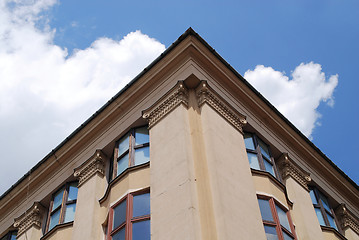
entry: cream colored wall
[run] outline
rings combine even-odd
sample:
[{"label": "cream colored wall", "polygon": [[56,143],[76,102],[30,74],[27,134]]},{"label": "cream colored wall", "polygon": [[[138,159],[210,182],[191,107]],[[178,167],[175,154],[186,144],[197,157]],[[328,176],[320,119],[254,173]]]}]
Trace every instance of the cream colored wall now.
[{"label": "cream colored wall", "polygon": [[201,107],[201,115],[206,157],[207,156],[208,174],[213,202],[214,215],[218,234],[218,239],[266,239],[256,195],[249,164],[247,157],[242,134],[231,125],[221,116],[206,104]]},{"label": "cream colored wall", "polygon": [[107,183],[105,177],[98,174],[95,174],[78,188],[78,193],[75,216],[73,228],[73,233],[71,239],[75,240],[80,239],[96,240],[100,239],[103,235],[102,225],[103,219],[100,205],[98,200],[103,196]]},{"label": "cream colored wall", "polygon": [[334,232],[328,231],[323,231],[322,236],[323,234],[323,239],[328,240],[342,240],[342,238],[338,237]]},{"label": "cream colored wall", "polygon": [[313,205],[308,191],[295,181],[293,178],[289,177],[285,182],[289,199],[293,202],[293,208],[291,211],[291,216],[296,227],[296,232],[299,239],[323,239],[323,235],[320,226],[319,222],[315,213]]},{"label": "cream colored wall", "polygon": [[348,240],[359,240],[359,235],[350,228],[349,227],[344,230],[345,236]]},{"label": "cream colored wall", "polygon": [[[72,239],[73,226],[71,224],[70,226],[64,227],[62,227],[57,230],[50,235],[49,235],[41,240],[67,240]],[[84,238],[79,238],[82,239]]]},{"label": "cream colored wall", "polygon": [[149,130],[150,134],[151,178],[151,240],[157,240],[162,239],[181,240],[202,239],[200,227],[198,201],[196,189],[196,180],[195,176],[191,143],[191,135],[187,113],[187,109],[181,104]]},{"label": "cream colored wall", "polygon": [[33,226],[25,232],[19,236],[17,236],[17,240],[38,240],[40,239],[42,235],[42,231],[41,228],[35,227],[37,226]]},{"label": "cream colored wall", "polygon": [[257,194],[259,194],[268,196],[272,196],[283,205],[287,207],[288,208],[287,200],[284,191],[272,180],[268,176],[264,175],[253,175],[253,180]]}]

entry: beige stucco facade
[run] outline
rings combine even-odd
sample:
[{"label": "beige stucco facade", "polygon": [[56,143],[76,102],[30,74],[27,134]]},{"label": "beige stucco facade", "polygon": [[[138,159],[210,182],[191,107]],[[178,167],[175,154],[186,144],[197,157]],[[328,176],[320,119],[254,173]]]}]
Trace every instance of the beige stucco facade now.
[{"label": "beige stucco facade", "polygon": [[[271,199],[289,215],[295,230],[292,234],[297,239],[342,239],[359,240],[359,187],[345,176],[322,154],[266,101],[192,30],[190,29],[168,50],[96,114],[34,168],[20,181],[0,198],[0,238],[11,231],[17,231],[18,239],[30,240],[45,239],[111,239],[111,209],[129,193],[150,189],[151,240],[173,239],[204,240],[267,239],[257,198]],[[149,131],[150,162],[130,167],[117,176],[110,163],[116,163],[114,148],[120,138],[129,130],[147,124]],[[54,193],[65,184],[77,180],[78,188],[74,221],[64,222],[47,231],[50,206]],[[252,132],[270,147],[277,173],[276,177],[263,170],[251,169],[244,139],[244,132]],[[310,188],[317,188],[328,197],[338,226],[338,230],[320,225],[309,193]]]}]

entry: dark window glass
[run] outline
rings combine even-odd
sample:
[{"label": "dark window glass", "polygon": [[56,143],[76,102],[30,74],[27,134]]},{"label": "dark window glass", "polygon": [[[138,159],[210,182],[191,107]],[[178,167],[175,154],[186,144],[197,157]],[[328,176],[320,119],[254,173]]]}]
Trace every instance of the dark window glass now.
[{"label": "dark window glass", "polygon": [[137,217],[147,215],[151,214],[150,213],[150,194],[148,193],[144,194],[138,195],[133,196],[133,217]]},{"label": "dark window glass", "polygon": [[53,202],[53,209],[55,209],[61,205],[62,203],[63,196],[64,190],[65,189],[61,189],[58,193],[55,194]]},{"label": "dark window glass", "polygon": [[59,209],[54,212],[52,214],[50,218],[50,222],[49,229],[50,230],[59,223],[60,215],[60,213],[61,209]]},{"label": "dark window glass", "polygon": [[124,155],[123,157],[118,160],[117,165],[117,175],[121,174],[122,172],[128,168],[129,164],[129,154]]},{"label": "dark window glass", "polygon": [[132,240],[149,240],[151,239],[150,232],[150,221],[148,220],[146,221],[142,221],[133,223],[132,228],[133,229],[132,234]]},{"label": "dark window glass", "polygon": [[333,210],[331,208],[327,197],[317,189],[315,188],[314,188],[310,190],[310,195],[315,211],[316,214],[320,225],[334,228],[334,229],[338,230],[337,226],[335,222],[335,218]]},{"label": "dark window glass", "polygon": [[135,129],[135,141],[136,145],[141,145],[147,143],[149,143],[149,135],[147,127],[143,127]]},{"label": "dark window glass", "polygon": [[126,220],[126,216],[127,200],[122,201],[117,207],[114,208],[114,214],[113,229],[117,228],[118,227],[123,224]]},{"label": "dark window glass", "polygon": [[285,231],[282,231],[283,237],[284,240],[293,240],[294,238],[286,233]]},{"label": "dark window glass", "polygon": [[120,230],[112,236],[112,240],[125,240],[125,228],[123,228]]},{"label": "dark window glass", "polygon": [[262,217],[263,220],[268,221],[273,221],[273,218],[271,210],[269,203],[269,201],[267,200],[262,199],[258,199],[260,209]]},{"label": "dark window glass", "polygon": [[250,164],[250,167],[253,169],[260,170],[268,172],[273,176],[277,176],[276,171],[275,165],[274,164],[274,160],[271,156],[270,150],[268,145],[266,144],[261,140],[254,134],[249,133],[245,133],[244,136],[245,143],[247,154],[248,159]]},{"label": "dark window glass", "polygon": [[276,231],[276,227],[266,225],[264,226],[267,239],[268,240],[278,240],[277,232]]},{"label": "dark window glass", "polygon": [[129,133],[126,134],[126,135],[119,140],[118,149],[118,157],[119,157],[126,152],[129,148]]},{"label": "dark window glass", "polygon": [[76,200],[77,198],[78,191],[77,184],[78,183],[72,183],[71,185],[70,183],[68,197],[68,201]]},{"label": "dark window glass", "polygon": [[276,208],[280,224],[289,231],[291,231],[288,219],[286,212],[276,205]]}]

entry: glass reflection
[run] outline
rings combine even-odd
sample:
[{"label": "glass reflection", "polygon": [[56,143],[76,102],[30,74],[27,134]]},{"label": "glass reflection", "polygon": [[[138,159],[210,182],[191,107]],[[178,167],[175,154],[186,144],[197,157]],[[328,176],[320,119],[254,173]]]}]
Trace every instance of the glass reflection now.
[{"label": "glass reflection", "polygon": [[258,160],[257,155],[258,154],[248,153],[247,154],[250,165],[251,168],[259,170],[260,169]]},{"label": "glass reflection", "polygon": [[279,219],[281,225],[287,229],[289,231],[291,231],[289,223],[286,212],[276,205],[276,208]]},{"label": "glass reflection", "polygon": [[77,198],[78,191],[77,184],[78,183],[72,183],[69,187],[68,201],[76,200]]},{"label": "glass reflection", "polygon": [[128,132],[125,136],[120,139],[118,147],[118,157],[119,157],[129,149],[129,134]]},{"label": "glass reflection", "polygon": [[122,158],[118,160],[117,165],[117,175],[120,175],[123,171],[127,169],[129,165],[129,154],[126,154],[126,155],[122,157]]},{"label": "glass reflection", "polygon": [[59,209],[53,213],[50,218],[49,230],[50,230],[54,227],[59,223],[60,211],[60,209]]},{"label": "glass reflection", "polygon": [[133,217],[137,217],[147,215],[151,214],[150,213],[150,193],[146,193],[146,194],[137,195],[133,196]]},{"label": "glass reflection", "polygon": [[117,228],[118,227],[126,221],[126,212],[127,200],[122,201],[119,205],[114,208],[114,216],[113,229]]},{"label": "glass reflection", "polygon": [[135,143],[136,145],[140,145],[145,143],[149,143],[149,133],[147,127],[141,127],[143,128],[139,128],[135,130]]},{"label": "glass reflection", "polygon": [[147,221],[142,221],[133,223],[132,228],[132,240],[149,240],[151,239],[150,228],[150,220],[145,220]]},{"label": "glass reflection", "polygon": [[66,210],[64,222],[69,222],[74,221],[75,210],[76,208],[76,203],[71,204],[67,205]]},{"label": "glass reflection", "polygon": [[275,227],[264,225],[266,226],[264,226],[267,239],[268,240],[278,240],[277,231],[276,233],[276,229]]},{"label": "glass reflection", "polygon": [[258,203],[259,203],[260,210],[262,217],[263,220],[269,221],[273,221],[273,218],[269,203],[269,201],[267,200],[262,199],[258,199]]},{"label": "glass reflection", "polygon": [[319,208],[315,208],[315,210],[318,220],[320,224],[320,225],[325,226],[325,222],[322,214],[320,209]]},{"label": "glass reflection", "polygon": [[62,204],[62,200],[64,191],[64,189],[62,189],[57,193],[56,193],[54,197],[52,210],[56,209],[58,207]]},{"label": "glass reflection", "polygon": [[135,149],[135,165],[139,165],[147,162],[151,159],[148,158],[150,158],[149,153],[150,155],[149,150],[149,145],[148,147],[138,148],[140,149]]},{"label": "glass reflection", "polygon": [[125,240],[125,228],[123,228],[120,230],[112,236],[112,240]]},{"label": "glass reflection", "polygon": [[253,139],[251,134],[245,133],[244,136],[245,145],[247,149],[255,150]]}]

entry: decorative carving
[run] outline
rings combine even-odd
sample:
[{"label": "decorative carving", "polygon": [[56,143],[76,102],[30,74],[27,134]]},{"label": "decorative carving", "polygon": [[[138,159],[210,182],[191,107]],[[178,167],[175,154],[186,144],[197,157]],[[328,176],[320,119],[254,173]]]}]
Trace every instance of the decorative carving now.
[{"label": "decorative carving", "polygon": [[157,102],[151,107],[143,111],[143,118],[147,119],[149,123],[149,128],[153,127],[156,123],[164,117],[175,108],[179,105],[182,104],[188,107],[188,91],[183,82],[184,81],[179,81],[175,87],[167,94]]},{"label": "decorative carving", "polygon": [[243,133],[243,126],[247,123],[246,118],[245,116],[241,114],[231,107],[230,106],[227,102],[214,92],[208,85],[206,81],[202,80],[196,90],[196,94],[198,102],[198,106],[200,107],[205,103],[206,103],[210,106],[216,111],[231,124],[242,133]]},{"label": "decorative carving", "polygon": [[96,174],[100,174],[100,176],[104,176],[105,172],[105,161],[106,157],[105,156],[102,152],[101,150],[96,150],[95,154],[85,162],[79,167],[74,170],[74,176],[79,179],[78,187],[81,187],[80,186],[94,175]]},{"label": "decorative carving", "polygon": [[303,187],[307,190],[309,191],[308,185],[311,181],[311,178],[309,173],[305,171],[296,164],[296,163],[289,159],[288,154],[289,153],[283,153],[281,157],[278,161],[277,165],[281,173],[282,177],[283,180],[290,176],[291,177],[295,180]]},{"label": "decorative carving", "polygon": [[32,206],[32,207],[19,217],[15,219],[14,226],[14,227],[18,229],[17,236],[18,237],[25,232],[30,228],[33,226],[37,227],[39,230],[41,227],[41,219],[45,209],[39,202],[35,202]]},{"label": "decorative carving", "polygon": [[359,235],[359,219],[355,217],[353,213],[352,213],[347,209],[346,205],[342,203],[342,204],[339,205],[335,211],[337,219],[338,219],[340,226],[343,229],[349,227]]}]

